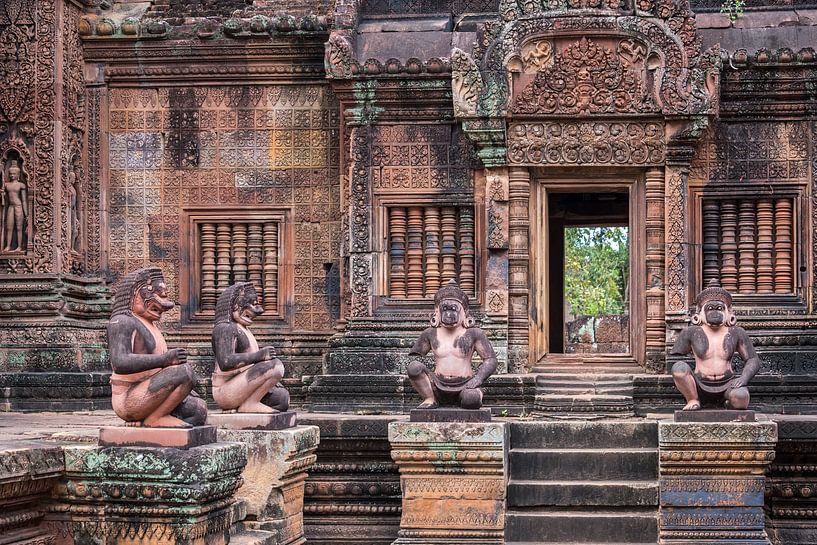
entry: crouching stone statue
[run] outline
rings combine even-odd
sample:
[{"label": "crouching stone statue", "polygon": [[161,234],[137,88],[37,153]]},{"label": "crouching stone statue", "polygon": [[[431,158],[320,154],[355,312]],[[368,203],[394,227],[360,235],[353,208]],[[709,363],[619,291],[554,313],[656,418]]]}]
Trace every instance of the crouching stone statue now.
[{"label": "crouching stone statue", "polygon": [[155,266],[128,273],[115,291],[112,315],[107,328],[111,363],[112,406],[116,414],[131,425],[151,427],[187,427],[203,425],[206,419],[206,404],[193,391],[197,378],[187,359],[186,350],[179,348],[169,350],[158,325],[161,315],[174,307],[174,303],[169,297],[161,270]]},{"label": "crouching stone statue", "polygon": [[281,361],[275,357],[275,349],[270,346],[260,348],[253,334],[248,328],[256,317],[264,311],[259,304],[256,291],[252,283],[238,283],[227,288],[220,296],[217,302],[215,316],[216,322],[212,338],[216,364],[212,380],[214,401],[225,411],[236,411],[240,413],[273,413],[279,411],[286,411],[289,405],[289,393],[279,384],[284,374],[284,367]]},{"label": "crouching stone statue", "polygon": [[[423,331],[411,350],[410,356],[423,356],[432,351],[436,362],[434,371],[429,370],[421,361],[415,360],[409,364],[407,372],[413,386],[424,400],[417,409],[428,409],[443,406],[459,406],[465,409],[479,409],[482,404],[483,393],[480,388],[486,379],[497,369],[497,358],[484,332],[474,326],[474,319],[469,315],[468,297],[452,279],[447,285],[439,289],[434,298],[435,310],[431,320],[432,326]],[[476,374],[472,370],[471,359],[475,350],[483,360]]]},{"label": "crouching stone statue", "polygon": [[[686,362],[675,362],[672,372],[676,386],[686,399],[687,403],[683,410],[696,410],[706,406],[740,410],[748,408],[750,395],[747,386],[760,367],[760,361],[754,350],[751,340],[744,329],[735,325],[736,318],[732,311],[732,297],[727,291],[716,285],[711,284],[696,298],[697,314],[692,317],[692,325],[681,332],[671,351],[675,355],[693,354],[695,361],[694,372]],[[743,372],[737,376],[732,366],[732,358],[736,351],[745,362]]]}]

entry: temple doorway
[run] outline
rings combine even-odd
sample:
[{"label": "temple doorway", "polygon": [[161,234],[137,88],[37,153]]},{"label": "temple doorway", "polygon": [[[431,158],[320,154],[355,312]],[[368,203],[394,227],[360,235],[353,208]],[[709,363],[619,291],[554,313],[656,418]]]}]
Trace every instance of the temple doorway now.
[{"label": "temple doorway", "polygon": [[538,188],[532,221],[531,261],[532,279],[531,345],[537,366],[564,363],[600,365],[606,362],[631,363],[636,362],[641,337],[635,329],[639,322],[630,318],[642,312],[638,290],[634,290],[643,265],[638,263],[641,223],[638,203],[639,183],[612,182],[588,183],[583,181],[575,183],[542,182]]}]

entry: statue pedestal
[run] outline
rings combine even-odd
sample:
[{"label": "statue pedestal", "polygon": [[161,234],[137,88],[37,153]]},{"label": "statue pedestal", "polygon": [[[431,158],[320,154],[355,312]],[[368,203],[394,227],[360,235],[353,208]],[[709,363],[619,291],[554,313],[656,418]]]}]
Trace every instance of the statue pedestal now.
[{"label": "statue pedestal", "polygon": [[245,503],[248,517],[244,525],[257,529],[271,531],[277,535],[270,545],[297,545],[305,543],[303,523],[304,488],[308,469],[316,460],[315,452],[319,442],[319,428],[315,426],[297,426],[288,429],[278,430],[256,430],[218,429],[219,441],[230,441],[244,443],[248,448],[247,463],[242,474],[243,484],[236,494]]},{"label": "statue pedestal", "polygon": [[240,430],[280,430],[294,427],[296,425],[297,413],[294,411],[284,411],[286,412],[273,413],[269,414],[265,413],[208,413],[207,424],[221,429]]},{"label": "statue pedestal", "polygon": [[49,520],[60,527],[73,543],[97,543],[101,545],[135,545],[143,543],[166,545],[220,545],[228,543],[230,527],[241,518],[241,505],[236,502],[234,494],[241,483],[241,473],[247,461],[247,447],[237,443],[215,443],[186,449],[136,447],[64,446],[65,475],[56,489],[56,503],[51,506]]},{"label": "statue pedestal", "polygon": [[674,422],[701,422],[705,423],[724,422],[756,422],[755,411],[749,410],[708,409],[700,409],[688,411],[678,410],[674,412]]},{"label": "statue pedestal", "polygon": [[504,542],[506,495],[507,445],[506,426],[502,423],[476,423],[408,422],[403,421],[389,423],[389,438],[392,458],[398,466],[401,474],[402,502],[402,514],[398,538],[392,545],[457,544],[500,545]]},{"label": "statue pedestal", "polygon": [[484,408],[472,410],[466,409],[447,407],[441,407],[434,409],[414,409],[410,411],[410,422],[458,422],[462,423],[467,422],[491,422],[491,413],[490,409]]},{"label": "statue pedestal", "polygon": [[769,545],[765,529],[764,502],[765,470],[774,457],[774,449],[777,438],[777,424],[767,421],[755,422],[660,422],[659,427],[660,490],[659,543],[665,545],[710,545],[714,544]]},{"label": "statue pedestal", "polygon": [[99,445],[103,447],[148,447],[188,449],[217,442],[215,427],[207,425],[188,428],[133,427],[124,426],[104,427],[100,429],[99,440]]}]

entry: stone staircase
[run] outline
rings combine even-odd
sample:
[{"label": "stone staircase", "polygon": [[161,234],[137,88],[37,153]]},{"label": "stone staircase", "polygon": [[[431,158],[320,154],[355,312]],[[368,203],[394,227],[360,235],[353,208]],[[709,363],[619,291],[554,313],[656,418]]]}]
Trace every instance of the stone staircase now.
[{"label": "stone staircase", "polygon": [[510,424],[509,483],[505,538],[507,545],[606,544],[656,544],[658,536],[657,520],[658,504],[658,465],[657,422],[631,419],[606,421],[555,421],[515,422]]},{"label": "stone staircase", "polygon": [[574,371],[542,373],[537,374],[534,407],[534,414],[543,418],[584,418],[588,419],[616,417],[634,417],[633,388],[633,374],[617,373],[606,371],[594,372],[591,368]]}]

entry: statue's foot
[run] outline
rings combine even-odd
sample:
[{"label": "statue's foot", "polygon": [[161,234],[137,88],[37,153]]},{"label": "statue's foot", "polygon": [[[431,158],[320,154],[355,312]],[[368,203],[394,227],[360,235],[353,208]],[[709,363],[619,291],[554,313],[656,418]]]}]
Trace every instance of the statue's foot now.
[{"label": "statue's foot", "polygon": [[141,421],[128,421],[130,422],[126,422],[125,425],[127,427],[142,427],[142,425],[143,425]]},{"label": "statue's foot", "polygon": [[416,409],[435,409],[439,407],[439,405],[434,401],[425,401],[416,407],[418,408]]},{"label": "statue's foot", "polygon": [[147,427],[159,427],[182,428],[189,428],[193,426],[180,419],[170,415],[164,416],[149,420],[147,419],[142,423]]},{"label": "statue's foot", "polygon": [[237,411],[240,413],[258,413],[273,414],[278,412],[278,411],[260,402],[246,403],[246,402],[240,406]]},{"label": "statue's foot", "polygon": [[700,410],[701,406],[700,402],[697,400],[693,400],[689,402],[688,402],[683,409],[685,411]]}]

